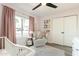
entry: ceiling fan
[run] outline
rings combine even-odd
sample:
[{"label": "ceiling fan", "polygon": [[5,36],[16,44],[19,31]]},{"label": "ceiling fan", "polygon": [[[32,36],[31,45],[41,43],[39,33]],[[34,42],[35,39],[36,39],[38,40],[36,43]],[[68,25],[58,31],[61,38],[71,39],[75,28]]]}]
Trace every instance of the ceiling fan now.
[{"label": "ceiling fan", "polygon": [[[46,3],[45,5],[52,8],[57,8],[57,6],[51,3]],[[43,5],[42,3],[39,3],[37,6],[32,9],[33,10],[34,10]]]}]

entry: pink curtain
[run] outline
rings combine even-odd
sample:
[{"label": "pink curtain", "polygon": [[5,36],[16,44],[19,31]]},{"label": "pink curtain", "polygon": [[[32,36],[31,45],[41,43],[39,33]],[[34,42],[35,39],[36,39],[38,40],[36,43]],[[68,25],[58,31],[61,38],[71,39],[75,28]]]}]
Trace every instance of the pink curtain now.
[{"label": "pink curtain", "polygon": [[[34,32],[34,17],[30,16],[29,17],[29,32],[32,32],[30,31]],[[30,33],[30,35],[31,35],[31,34]]]},{"label": "pink curtain", "polygon": [[13,9],[6,6],[3,6],[2,19],[1,24],[2,22],[1,27],[0,37],[1,36],[5,36],[11,40],[9,41],[13,41],[11,42],[16,43],[16,33],[15,20],[15,11]]}]

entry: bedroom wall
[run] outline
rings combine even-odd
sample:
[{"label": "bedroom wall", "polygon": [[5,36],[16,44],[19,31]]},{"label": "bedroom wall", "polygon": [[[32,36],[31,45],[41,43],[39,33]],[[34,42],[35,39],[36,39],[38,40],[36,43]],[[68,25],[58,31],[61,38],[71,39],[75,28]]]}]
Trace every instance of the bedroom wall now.
[{"label": "bedroom wall", "polygon": [[[50,30],[53,31],[52,28],[53,23],[53,19],[56,18],[65,16],[76,15],[78,16],[77,23],[77,34],[79,37],[79,8],[75,9],[74,9],[61,12],[58,13],[53,15],[47,16],[43,18],[40,19],[43,20],[49,18],[51,20],[50,25]],[[52,32],[48,33],[48,42],[51,43],[52,43]],[[42,24],[42,26],[43,26],[43,25]]]},{"label": "bedroom wall", "polygon": [[35,17],[35,31],[42,31],[43,29],[43,25],[42,27],[43,23],[43,19],[42,21],[40,17]]}]

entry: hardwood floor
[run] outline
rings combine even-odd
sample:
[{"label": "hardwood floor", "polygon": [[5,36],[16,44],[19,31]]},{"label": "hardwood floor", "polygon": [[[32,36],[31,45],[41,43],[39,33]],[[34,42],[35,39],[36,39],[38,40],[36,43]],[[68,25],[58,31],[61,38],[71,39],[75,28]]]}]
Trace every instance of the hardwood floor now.
[{"label": "hardwood floor", "polygon": [[72,56],[72,48],[67,46],[60,45],[52,43],[47,43],[47,45],[60,49],[61,49],[65,51],[65,55],[68,56]]}]

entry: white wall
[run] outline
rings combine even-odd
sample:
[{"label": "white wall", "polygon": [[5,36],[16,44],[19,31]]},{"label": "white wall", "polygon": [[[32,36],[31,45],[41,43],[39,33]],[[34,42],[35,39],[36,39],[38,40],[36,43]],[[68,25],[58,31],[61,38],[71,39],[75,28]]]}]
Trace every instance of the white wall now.
[{"label": "white wall", "polygon": [[[79,7],[78,9],[74,9],[61,12],[57,13],[53,15],[47,16],[43,18],[41,18],[41,20],[49,18],[50,20],[51,18],[50,26],[50,30],[51,30],[49,34],[48,35],[48,42],[51,43],[52,43],[52,30],[53,32],[52,27],[53,23],[53,19],[61,17],[73,15],[77,15],[78,16],[77,23],[77,33],[79,37]],[[43,27],[43,24],[42,25]]]},{"label": "white wall", "polygon": [[35,17],[35,31],[43,31],[43,23],[44,25],[43,19],[42,21],[40,17]]}]

